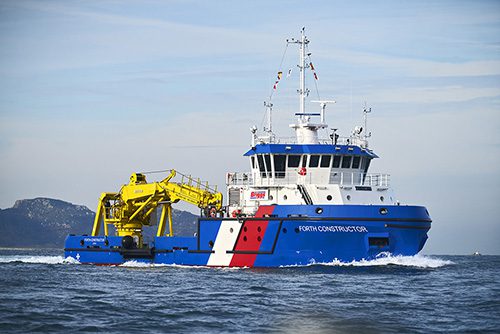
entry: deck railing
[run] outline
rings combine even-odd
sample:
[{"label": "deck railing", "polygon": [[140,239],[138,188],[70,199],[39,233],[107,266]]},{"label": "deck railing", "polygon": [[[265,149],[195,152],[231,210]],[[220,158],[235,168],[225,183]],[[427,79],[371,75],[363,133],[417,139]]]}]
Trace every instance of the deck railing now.
[{"label": "deck railing", "polygon": [[390,174],[374,173],[346,172],[316,173],[309,173],[305,175],[301,175],[297,172],[283,172],[271,174],[270,172],[257,174],[237,172],[233,173],[227,173],[226,185],[243,185],[266,186],[292,184],[338,184],[342,186],[369,186],[387,188],[389,187],[390,179]]},{"label": "deck railing", "polygon": [[[338,137],[336,141],[332,139],[328,138],[318,138],[318,144],[329,145],[350,145],[357,146],[365,148],[369,146],[367,140],[354,136],[350,137]],[[277,144],[297,144],[297,137],[272,137],[271,142]],[[263,141],[268,143],[269,139]]]}]

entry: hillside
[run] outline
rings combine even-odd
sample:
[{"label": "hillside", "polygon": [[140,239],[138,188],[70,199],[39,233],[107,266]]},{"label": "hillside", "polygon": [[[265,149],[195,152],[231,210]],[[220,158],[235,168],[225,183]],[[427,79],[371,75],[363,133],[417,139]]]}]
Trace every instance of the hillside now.
[{"label": "hillside", "polygon": [[[68,234],[90,234],[95,214],[85,206],[72,204],[61,200],[46,198],[17,200],[12,208],[0,210],[0,247],[24,247],[63,248],[65,239]],[[187,212],[173,209],[174,232],[178,235],[192,235],[196,230],[196,224],[197,216]],[[145,240],[151,240],[156,232],[155,226],[145,230]]]}]

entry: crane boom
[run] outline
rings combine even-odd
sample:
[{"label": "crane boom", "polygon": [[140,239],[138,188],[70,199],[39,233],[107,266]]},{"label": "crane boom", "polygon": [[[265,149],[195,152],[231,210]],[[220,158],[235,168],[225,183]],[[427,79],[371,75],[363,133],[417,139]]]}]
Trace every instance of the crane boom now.
[{"label": "crane boom", "polygon": [[[117,236],[132,236],[138,246],[142,246],[142,227],[153,225],[157,222],[152,220],[153,214],[160,206],[162,210],[156,236],[165,236],[166,223],[168,219],[169,229],[168,236],[173,236],[172,223],[172,213],[171,204],[183,201],[195,205],[204,210],[207,215],[216,216],[222,210],[222,194],[215,189],[210,188],[208,183],[203,183],[198,179],[178,173],[174,170],[170,170],[170,174],[161,181],[148,183],[144,174],[132,173],[129,183],[122,186],[118,193],[104,192],[100,196],[91,236],[97,236],[103,226],[104,234],[108,237],[108,224],[114,224]],[[175,182],[171,180],[178,174],[182,176],[181,182]]]}]

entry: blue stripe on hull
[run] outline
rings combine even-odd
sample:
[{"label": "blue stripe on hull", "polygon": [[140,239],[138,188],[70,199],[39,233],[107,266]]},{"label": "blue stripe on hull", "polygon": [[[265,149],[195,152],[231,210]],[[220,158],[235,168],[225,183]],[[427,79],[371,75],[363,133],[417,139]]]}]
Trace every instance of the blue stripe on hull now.
[{"label": "blue stripe on hull", "polygon": [[[382,252],[389,252],[395,255],[415,255],[424,247],[431,221],[425,207],[410,206],[329,205],[325,206],[300,205],[275,206],[271,217],[258,218],[269,222],[255,259],[253,267],[272,267],[292,265],[306,265],[312,263],[328,263],[336,259],[343,262],[365,259],[372,259]],[[211,246],[215,242],[223,219],[203,219],[199,219],[199,231],[196,237],[156,237],[154,243],[154,249],[148,257],[139,254],[123,252],[120,237],[110,237],[68,236],[65,246],[65,255],[78,259],[83,263],[108,264],[119,264],[129,260],[154,263],[190,265],[202,266],[207,264],[212,252]],[[252,219],[246,220],[241,218],[243,224],[251,224]],[[234,249],[226,249],[230,254]]]}]

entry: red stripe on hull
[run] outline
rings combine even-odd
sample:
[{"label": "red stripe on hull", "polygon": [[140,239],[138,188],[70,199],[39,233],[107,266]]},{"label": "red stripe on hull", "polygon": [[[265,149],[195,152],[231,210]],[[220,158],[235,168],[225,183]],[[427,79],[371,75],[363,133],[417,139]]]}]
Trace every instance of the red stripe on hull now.
[{"label": "red stripe on hull", "polygon": [[[243,225],[234,249],[236,251],[243,251],[258,252],[265,234],[268,224],[267,220],[258,220],[254,221],[246,221]],[[234,267],[252,267],[258,254],[234,254],[232,258],[229,266]],[[260,206],[255,216],[256,217],[262,217],[265,215],[270,215],[274,210],[274,206]]]}]

